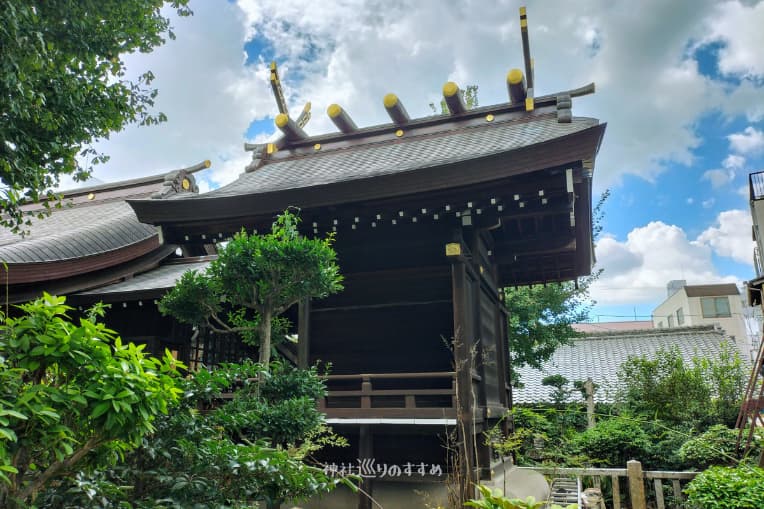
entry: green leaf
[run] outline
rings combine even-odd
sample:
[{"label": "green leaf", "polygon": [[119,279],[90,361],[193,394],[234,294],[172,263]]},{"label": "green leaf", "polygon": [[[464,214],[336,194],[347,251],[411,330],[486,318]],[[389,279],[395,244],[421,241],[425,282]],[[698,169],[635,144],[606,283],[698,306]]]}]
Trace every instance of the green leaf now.
[{"label": "green leaf", "polygon": [[14,442],[18,441],[16,433],[11,429],[5,428],[0,428],[0,438],[6,438],[4,439]]},{"label": "green leaf", "polygon": [[90,416],[92,419],[96,419],[108,411],[111,407],[111,401],[104,401],[95,406]]},{"label": "green leaf", "polygon": [[0,409],[0,416],[10,416],[23,420],[28,420],[28,417],[26,415],[14,410],[6,409]]}]

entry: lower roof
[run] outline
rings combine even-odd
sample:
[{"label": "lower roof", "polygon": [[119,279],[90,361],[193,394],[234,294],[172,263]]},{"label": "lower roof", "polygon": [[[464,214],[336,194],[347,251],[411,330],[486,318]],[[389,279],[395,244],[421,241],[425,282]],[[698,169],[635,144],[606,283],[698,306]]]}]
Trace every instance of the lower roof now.
[{"label": "lower roof", "polygon": [[122,300],[133,300],[150,296],[160,296],[167,290],[174,287],[177,282],[185,272],[192,270],[202,272],[209,266],[211,260],[207,257],[200,257],[169,262],[130,278],[112,284],[74,294],[75,298],[87,298],[91,297],[95,300],[102,300],[106,302],[112,302]]}]

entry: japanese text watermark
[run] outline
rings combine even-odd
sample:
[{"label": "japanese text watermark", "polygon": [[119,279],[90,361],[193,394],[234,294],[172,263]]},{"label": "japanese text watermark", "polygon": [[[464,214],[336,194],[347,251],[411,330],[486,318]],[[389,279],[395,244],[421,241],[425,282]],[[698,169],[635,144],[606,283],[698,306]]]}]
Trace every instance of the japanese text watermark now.
[{"label": "japanese text watermark", "polygon": [[438,477],[443,475],[443,469],[441,465],[422,462],[418,463],[407,462],[403,464],[399,464],[377,463],[375,459],[371,458],[358,458],[355,463],[350,462],[337,464],[338,463],[332,463],[324,465],[324,471],[326,475],[337,476],[356,475],[363,478],[402,477],[415,477],[436,476]]}]

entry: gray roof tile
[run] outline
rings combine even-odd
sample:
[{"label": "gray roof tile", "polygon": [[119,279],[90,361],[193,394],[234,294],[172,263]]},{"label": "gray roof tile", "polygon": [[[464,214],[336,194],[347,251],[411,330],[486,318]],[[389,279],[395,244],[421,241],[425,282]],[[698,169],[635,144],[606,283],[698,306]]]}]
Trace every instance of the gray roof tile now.
[{"label": "gray roof tile", "polygon": [[253,172],[244,174],[236,181],[219,189],[200,195],[178,197],[178,199],[201,199],[252,193],[263,193],[316,186],[407,172],[429,167],[434,167],[493,155],[544,142],[585,130],[599,124],[597,119],[575,117],[572,123],[558,123],[554,114],[547,114],[524,121],[509,121],[501,123],[488,123],[440,133],[416,135],[381,142],[358,145],[303,155],[269,160]]},{"label": "gray roof tile", "polygon": [[131,207],[124,201],[113,201],[83,206],[69,207],[54,210],[50,216],[42,219],[33,219],[29,234],[23,237],[4,229],[0,231],[0,260],[9,263],[26,263],[56,261],[91,256],[122,248],[149,238],[157,234],[155,227],[140,223],[137,219]]}]

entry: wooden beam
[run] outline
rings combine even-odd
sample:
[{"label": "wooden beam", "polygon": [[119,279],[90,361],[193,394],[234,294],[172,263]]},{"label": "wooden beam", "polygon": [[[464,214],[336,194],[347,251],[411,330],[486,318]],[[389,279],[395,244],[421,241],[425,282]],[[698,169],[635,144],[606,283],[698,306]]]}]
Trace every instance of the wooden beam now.
[{"label": "wooden beam", "polygon": [[[358,459],[362,461],[366,459],[373,459],[373,436],[372,431],[369,425],[360,425],[359,448],[359,452]],[[373,485],[373,480],[370,478],[362,478],[361,487],[359,491],[359,496],[358,509],[372,509]]]},{"label": "wooden beam", "polygon": [[465,501],[472,497],[473,487],[477,480],[475,474],[475,455],[474,442],[475,436],[474,413],[474,403],[472,395],[472,354],[470,346],[470,336],[472,332],[472,312],[468,295],[467,282],[467,270],[464,262],[454,258],[452,265],[452,283],[454,327],[454,361],[456,374],[457,430],[461,476],[460,499]]},{"label": "wooden beam", "polygon": [[297,364],[299,369],[307,369],[310,361],[310,324],[311,302],[309,297],[300,301],[298,305],[298,329]]}]

